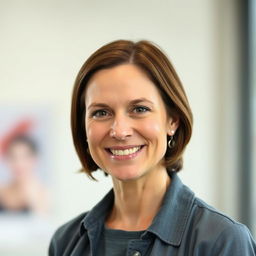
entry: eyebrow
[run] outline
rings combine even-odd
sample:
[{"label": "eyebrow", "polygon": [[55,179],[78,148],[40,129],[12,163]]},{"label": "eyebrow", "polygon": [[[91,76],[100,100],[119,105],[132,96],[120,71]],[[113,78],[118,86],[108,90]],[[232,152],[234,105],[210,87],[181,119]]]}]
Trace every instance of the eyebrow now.
[{"label": "eyebrow", "polygon": [[109,106],[107,104],[99,103],[93,103],[89,105],[87,109],[89,109],[95,107],[105,108]]},{"label": "eyebrow", "polygon": [[[154,105],[153,102],[147,99],[142,97],[142,98],[135,99],[129,102],[129,105],[134,105],[144,102],[146,102],[152,105]],[[87,109],[89,109],[95,107],[99,107],[103,108],[110,107],[107,104],[103,103],[93,103],[89,105]]]},{"label": "eyebrow", "polygon": [[133,105],[143,102],[146,102],[152,104],[153,105],[155,104],[151,101],[145,98],[141,98],[133,100],[129,103]]}]

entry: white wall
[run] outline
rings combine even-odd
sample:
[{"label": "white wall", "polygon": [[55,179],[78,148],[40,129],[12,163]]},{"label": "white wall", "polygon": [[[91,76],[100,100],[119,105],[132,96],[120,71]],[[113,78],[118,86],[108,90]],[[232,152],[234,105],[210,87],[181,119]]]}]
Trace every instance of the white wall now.
[{"label": "white wall", "polygon": [[[92,52],[107,42],[118,39],[147,39],[155,42],[169,55],[183,82],[194,113],[194,131],[192,140],[185,154],[185,166],[181,176],[185,183],[193,189],[197,195],[216,207],[224,210],[233,216],[237,215],[235,203],[227,204],[236,188],[232,186],[233,182],[228,177],[236,172],[225,158],[225,153],[229,156],[228,161],[232,160],[235,153],[230,147],[238,129],[231,124],[236,124],[236,116],[233,107],[237,101],[235,82],[223,73],[223,69],[232,74],[236,71],[226,69],[231,63],[234,51],[226,46],[230,39],[221,36],[228,31],[233,35],[233,24],[232,1],[196,0],[191,1],[177,0],[150,1],[146,0],[136,1],[61,1],[57,0],[33,1],[0,1],[0,31],[1,35],[0,60],[0,102],[4,104],[45,104],[51,107],[55,117],[55,138],[49,142],[54,150],[54,164],[52,197],[54,201],[53,216],[54,227],[82,212],[91,208],[111,186],[110,180],[100,175],[99,183],[88,180],[84,174],[74,174],[80,167],[72,145],[69,122],[71,92],[74,79],[81,65]],[[231,23],[224,30],[221,18],[226,15],[220,12],[223,6],[229,13]],[[233,101],[229,99],[230,91],[234,94]],[[45,255],[44,247],[40,255]],[[229,56],[225,55],[227,49]],[[231,121],[227,121],[227,115]]]}]

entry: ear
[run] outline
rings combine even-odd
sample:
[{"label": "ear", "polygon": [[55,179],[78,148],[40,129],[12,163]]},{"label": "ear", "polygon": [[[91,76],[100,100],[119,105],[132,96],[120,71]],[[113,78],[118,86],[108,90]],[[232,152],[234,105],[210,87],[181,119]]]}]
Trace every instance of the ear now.
[{"label": "ear", "polygon": [[169,136],[173,136],[175,133],[179,126],[179,118],[171,117],[170,117],[168,121],[168,124],[167,133]]}]

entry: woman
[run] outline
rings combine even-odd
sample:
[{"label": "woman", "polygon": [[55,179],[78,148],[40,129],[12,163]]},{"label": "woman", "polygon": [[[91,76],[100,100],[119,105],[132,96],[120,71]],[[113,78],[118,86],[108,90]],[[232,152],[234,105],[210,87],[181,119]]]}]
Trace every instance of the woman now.
[{"label": "woman", "polygon": [[101,169],[113,179],[113,189],[91,211],[82,214],[60,227],[54,234],[49,249],[49,255],[60,256],[101,255],[129,255],[182,256],[195,255],[199,256],[218,255],[256,255],[256,245],[247,228],[218,212],[194,196],[193,192],[182,184],[176,173],[182,169],[182,155],[192,133],[192,113],[182,85],[172,65],[158,47],[147,41],[135,42],[120,40],[104,46],[91,55],[82,67],[75,82],[72,100],[71,123],[74,144],[84,170],[93,179],[92,172]]},{"label": "woman", "polygon": [[5,144],[3,154],[5,163],[11,175],[11,180],[6,184],[0,184],[0,211],[20,213],[27,213],[31,212],[41,216],[45,216],[48,208],[48,198],[46,189],[40,181],[36,173],[36,168],[38,164],[38,147],[34,139],[25,134],[18,134],[8,139]]}]

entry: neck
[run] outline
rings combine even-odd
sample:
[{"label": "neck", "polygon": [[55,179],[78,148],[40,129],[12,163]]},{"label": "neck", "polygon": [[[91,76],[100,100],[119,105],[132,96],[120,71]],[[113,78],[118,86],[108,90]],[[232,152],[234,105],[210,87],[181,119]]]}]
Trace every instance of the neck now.
[{"label": "neck", "polygon": [[127,230],[145,230],[151,224],[153,219],[156,215],[160,208],[163,199],[167,189],[170,183],[170,178],[165,168],[161,166],[161,168],[151,172],[146,175],[135,180],[129,181],[122,181],[113,179],[115,198],[114,205],[112,211],[107,219],[106,224],[109,228]]}]

